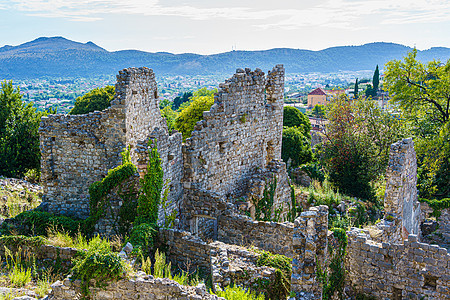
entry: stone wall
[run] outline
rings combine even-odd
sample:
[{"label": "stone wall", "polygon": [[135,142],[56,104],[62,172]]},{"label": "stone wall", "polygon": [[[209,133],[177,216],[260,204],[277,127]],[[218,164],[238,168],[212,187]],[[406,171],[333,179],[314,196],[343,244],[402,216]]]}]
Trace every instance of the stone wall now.
[{"label": "stone wall", "polygon": [[294,255],[292,266],[291,287],[291,291],[295,293],[297,300],[303,299],[307,300],[314,299],[322,299],[322,287],[317,278],[317,269],[318,263],[321,268],[325,268],[327,264],[328,232],[328,206],[322,205],[317,207],[313,207],[308,211],[302,213],[295,221],[293,236],[292,235]]},{"label": "stone wall", "polygon": [[391,145],[389,161],[388,167],[386,173],[386,189],[384,203],[385,213],[384,222],[380,223],[379,227],[385,230],[383,237],[385,241],[391,241],[400,242],[408,237],[409,234],[413,234],[420,235],[420,205],[417,194],[417,162],[413,139],[405,139]]},{"label": "stone wall", "polygon": [[229,216],[225,215],[221,215],[218,219],[218,240],[228,244],[232,244],[246,246],[252,245],[264,250],[290,257],[293,255],[292,244],[292,236],[294,227],[292,223],[288,222],[282,223],[270,222],[254,221],[247,217],[238,215],[233,215]]},{"label": "stone wall", "polygon": [[84,115],[51,115],[42,118],[39,131],[40,135],[41,161],[41,181],[44,191],[42,208],[52,213],[86,218],[89,214],[88,188],[94,182],[102,179],[106,174],[108,169],[115,167],[121,163],[120,153],[125,146],[125,116],[123,105],[115,101],[110,108],[100,112],[95,112]]},{"label": "stone wall", "polygon": [[[110,284],[104,288],[90,288],[90,291],[94,298],[100,300],[124,300],[147,299],[175,299],[198,300],[204,299],[207,300],[224,300],[224,298],[220,298],[214,295],[209,294],[204,284],[200,284],[196,287],[190,286],[183,286],[172,280],[165,278],[155,278],[150,275],[146,275],[141,272],[129,279],[124,279]],[[68,300],[79,299],[81,295],[81,280],[71,281],[68,277],[64,280],[55,282],[51,287],[52,291],[48,299],[59,300]]]},{"label": "stone wall", "polygon": [[408,239],[402,244],[388,243],[376,243],[361,231],[356,228],[348,232],[348,241],[346,265],[349,283],[358,292],[374,296],[378,299],[445,299],[450,299],[450,256],[445,249],[438,246],[418,242],[416,235],[409,235]]},{"label": "stone wall", "polygon": [[183,149],[185,168],[184,180],[186,188],[194,188],[215,192],[221,195],[228,195],[238,197],[246,190],[249,178],[257,168],[265,168],[272,159],[281,159],[281,145],[283,114],[284,71],[283,65],[277,65],[266,77],[261,70],[238,69],[236,74],[224,83],[219,85],[219,91],[215,98],[215,102],[209,111],[203,113],[204,119],[197,123],[191,137],[187,139]]}]

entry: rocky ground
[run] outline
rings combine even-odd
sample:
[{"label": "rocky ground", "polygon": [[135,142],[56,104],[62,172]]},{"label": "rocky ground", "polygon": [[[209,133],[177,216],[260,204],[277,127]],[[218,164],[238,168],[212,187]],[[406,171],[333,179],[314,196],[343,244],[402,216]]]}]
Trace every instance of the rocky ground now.
[{"label": "rocky ground", "polygon": [[37,184],[33,184],[22,179],[8,178],[4,178],[0,177],[0,218],[4,219],[6,218],[13,217],[21,212],[37,207],[41,202],[43,191],[42,187]]}]

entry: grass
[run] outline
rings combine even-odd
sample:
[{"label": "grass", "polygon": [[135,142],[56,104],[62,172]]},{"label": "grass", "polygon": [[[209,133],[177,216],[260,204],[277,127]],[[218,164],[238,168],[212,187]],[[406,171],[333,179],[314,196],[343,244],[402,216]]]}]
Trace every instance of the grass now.
[{"label": "grass", "polygon": [[36,193],[29,191],[26,189],[19,191],[11,189],[8,185],[0,189],[0,204],[3,204],[5,208],[1,212],[1,217],[6,218],[12,218],[24,211],[36,208],[41,202],[41,197]]},{"label": "grass", "polygon": [[216,295],[220,297],[222,297],[228,300],[264,300],[264,295],[261,294],[259,295],[254,292],[235,286],[230,286],[222,291],[220,290],[216,291]]}]

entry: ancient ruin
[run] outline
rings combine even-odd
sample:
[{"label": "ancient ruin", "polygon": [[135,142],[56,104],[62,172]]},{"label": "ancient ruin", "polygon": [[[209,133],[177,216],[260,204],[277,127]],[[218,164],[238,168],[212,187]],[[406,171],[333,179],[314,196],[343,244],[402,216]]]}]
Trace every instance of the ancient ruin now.
[{"label": "ancient ruin", "polygon": [[[169,134],[165,120],[161,117],[155,76],[152,70],[145,68],[130,68],[121,71],[117,77],[116,95],[109,109],[78,116],[53,115],[43,118],[40,129],[42,158],[42,180],[45,196],[42,208],[52,213],[86,218],[89,214],[89,185],[105,177],[108,170],[121,164],[120,152],[129,145],[132,160],[140,172],[123,185],[128,187],[145,173],[148,160],[148,140],[157,141],[165,178],[169,189],[169,213],[176,210],[177,218],[175,229],[159,229],[159,240],[165,245],[167,257],[176,265],[185,266],[189,264],[210,273],[214,287],[225,287],[232,283],[251,285],[258,277],[271,281],[275,269],[257,266],[255,262],[260,254],[239,246],[251,245],[292,258],[291,291],[297,299],[322,299],[322,287],[317,276],[318,265],[327,266],[329,237],[328,224],[328,206],[313,207],[296,218],[294,223],[284,222],[290,208],[290,185],[285,163],[280,160],[283,115],[284,67],[279,64],[265,75],[261,70],[238,69],[235,75],[220,86],[211,110],[203,113],[203,120],[197,123],[191,137],[183,143],[181,133],[176,132]],[[419,242],[420,235],[421,210],[417,197],[416,180],[417,164],[412,140],[407,139],[392,145],[388,170],[384,219],[376,226],[382,236],[373,239],[366,230],[353,228],[348,234],[348,253],[345,263],[349,273],[346,284],[357,291],[383,299],[396,299],[429,297],[429,299],[450,299],[450,256],[444,248]],[[191,295],[189,299],[216,299],[201,287],[189,288],[143,275],[136,278],[122,281],[97,294],[99,299],[125,299],[130,293],[169,295],[175,298]],[[279,222],[255,221],[255,200],[260,199],[267,184],[275,181],[277,181],[273,207],[280,211]],[[64,281],[54,285],[54,299],[68,299],[79,287],[76,282]],[[99,221],[96,230],[104,234],[114,233],[114,228],[108,217]],[[122,201],[111,192],[109,218],[113,218]],[[162,211],[158,222],[163,222]]]}]

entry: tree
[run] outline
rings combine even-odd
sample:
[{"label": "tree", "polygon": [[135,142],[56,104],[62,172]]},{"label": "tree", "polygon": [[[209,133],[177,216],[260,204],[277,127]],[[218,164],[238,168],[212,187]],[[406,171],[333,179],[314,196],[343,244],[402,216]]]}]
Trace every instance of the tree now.
[{"label": "tree", "polygon": [[358,90],[358,79],[357,77],[355,82],[354,89],[354,97],[355,99],[358,98],[359,91]]},{"label": "tree", "polygon": [[318,105],[315,105],[311,112],[314,117],[319,118],[324,118],[326,113],[324,105],[316,104]]},{"label": "tree", "polygon": [[172,109],[175,111],[179,109],[182,104],[190,101],[190,99],[193,95],[193,93],[191,92],[184,92],[182,96],[178,96],[173,100]]},{"label": "tree", "polygon": [[178,113],[172,110],[173,109],[169,106],[167,106],[162,109],[161,110],[161,114],[166,120],[168,128],[170,135],[175,128],[175,121],[178,115]]},{"label": "tree", "polygon": [[114,86],[105,86],[107,87],[93,89],[84,95],[76,99],[74,106],[69,113],[70,115],[85,114],[95,111],[101,111],[109,107],[110,107],[110,103],[114,98],[115,94],[115,90]]},{"label": "tree", "polygon": [[304,115],[301,111],[294,107],[290,106],[284,106],[283,113],[283,126],[288,127],[297,127],[300,131],[305,137],[310,138],[311,123],[310,122],[307,116]]},{"label": "tree", "polygon": [[24,104],[21,99],[22,99],[19,88],[14,88],[11,80],[8,82],[1,82],[0,103],[0,175],[11,177],[21,177],[28,170],[40,170],[40,160],[39,137],[38,129],[41,117],[47,115],[49,112],[39,112],[33,107],[32,103]]},{"label": "tree", "polygon": [[450,60],[444,65],[440,62],[434,60],[425,65],[416,60],[417,50],[413,49],[404,59],[404,61],[396,60],[391,61],[386,64],[385,80],[387,88],[392,98],[391,101],[399,106],[407,115],[420,118],[427,117],[431,120],[442,125],[449,121],[450,113]]},{"label": "tree", "polygon": [[214,103],[214,95],[217,91],[217,89],[211,90],[205,89],[207,88],[203,88],[193,93],[195,94],[191,97],[191,102],[186,108],[182,109],[175,121],[175,129],[181,132],[183,136],[183,140],[191,136],[191,134],[197,122],[203,119],[203,112],[209,110]]},{"label": "tree", "polygon": [[397,129],[400,128],[399,121],[386,112],[377,107],[372,101],[361,99],[350,101],[346,96],[341,96],[329,103],[327,118],[329,122],[326,125],[326,138],[320,156],[321,160],[327,171],[331,182],[343,192],[352,196],[368,199],[372,199],[374,195],[370,183],[380,175],[384,174],[388,161],[390,145],[402,137],[402,132]]},{"label": "tree", "polygon": [[302,164],[309,163],[312,159],[312,152],[309,139],[303,134],[300,128],[296,127],[284,127],[282,135],[282,151],[281,156],[283,161],[287,162],[291,159],[291,166],[289,167],[295,168]]},{"label": "tree", "polygon": [[450,151],[449,147],[450,137],[450,60],[445,64],[434,60],[424,64],[416,59],[418,50],[414,49],[402,60],[394,60],[386,63],[385,84],[392,98],[391,102],[397,105],[401,110],[405,126],[414,139],[418,162],[418,185],[420,197],[433,198],[440,198],[450,197]]},{"label": "tree", "polygon": [[377,65],[374,73],[372,82],[373,86],[373,89],[376,91],[378,91],[379,85],[379,69],[378,65]]}]

